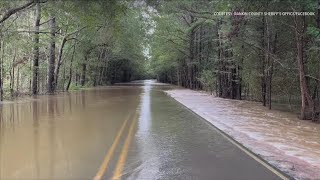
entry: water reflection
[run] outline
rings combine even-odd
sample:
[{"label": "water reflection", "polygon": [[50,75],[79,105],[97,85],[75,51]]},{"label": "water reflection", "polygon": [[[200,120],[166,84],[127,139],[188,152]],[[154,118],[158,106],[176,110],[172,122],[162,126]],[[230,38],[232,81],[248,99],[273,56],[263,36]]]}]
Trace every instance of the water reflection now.
[{"label": "water reflection", "polygon": [[92,178],[105,154],[105,150],[111,146],[112,142],[116,135],[117,131],[122,124],[127,113],[137,108],[139,101],[139,96],[142,92],[142,88],[122,87],[109,87],[92,90],[58,94],[54,96],[40,96],[33,99],[23,100],[19,100],[14,103],[7,103],[0,106],[0,179],[59,179],[64,178],[71,179],[88,179]]},{"label": "water reflection", "polygon": [[[137,130],[133,144],[134,145],[130,148],[132,154],[130,155],[124,171],[124,178],[133,179],[142,179],[148,177],[152,174],[156,175],[159,169],[159,157],[154,154],[157,154],[156,142],[153,136],[152,128],[152,124],[153,120],[152,121],[151,100],[151,93],[153,88],[152,83],[153,85],[153,80],[147,80],[143,82],[144,86],[142,86],[143,92],[140,96],[141,102],[139,106],[139,116],[140,114]],[[134,82],[137,83],[142,83],[140,82]]]},{"label": "water reflection", "polygon": [[145,86],[143,86],[143,93],[141,96],[141,104],[140,111],[139,128],[138,135],[144,136],[148,135],[150,127],[151,120],[150,101],[150,92],[152,88],[151,83],[152,82],[146,81],[145,84]]},{"label": "water reflection", "polygon": [[[247,170],[256,172],[254,164],[247,169],[242,165],[242,161],[232,156],[237,149],[229,144],[206,124],[184,108],[168,97],[161,90],[169,87],[156,87],[154,81],[145,81],[141,88],[136,82],[135,86],[114,86],[70,93],[64,93],[53,96],[43,96],[27,101],[21,101],[0,106],[0,117],[2,118],[0,132],[0,179],[92,179],[97,172],[108,150],[112,145],[117,134],[129,112],[139,111],[139,119],[134,138],[130,145],[125,167],[123,172],[124,178],[133,179],[187,179],[191,177],[200,177],[197,179],[224,179],[220,178],[211,178],[217,174],[229,175],[229,166],[235,171],[233,178],[242,175],[251,175],[251,173],[242,173]],[[213,173],[211,168],[214,164],[217,171],[222,165],[227,172],[214,171]],[[117,159],[113,158],[109,170],[113,170]],[[230,162],[226,163],[225,158],[229,158]],[[233,163],[233,158],[238,163]]]},{"label": "water reflection", "polygon": [[203,121],[193,114],[188,111],[166,95],[162,90],[168,87],[156,87],[151,83],[146,82],[141,96],[140,117],[136,135],[131,147],[125,169],[123,173],[123,179],[278,179],[270,177],[261,178],[265,172],[252,162],[243,166],[246,161],[243,161],[243,154],[239,153],[240,150],[226,140]]},{"label": "water reflection", "polygon": [[[55,166],[55,152],[56,148],[55,145],[56,141],[55,136],[55,116],[59,116],[59,110],[57,106],[57,99],[53,99],[49,98],[47,101],[47,105],[49,120],[49,138],[50,148],[50,152],[49,159],[50,157],[49,169],[50,171],[49,176],[50,178],[54,178],[54,173],[55,169],[54,164]],[[64,104],[64,102],[62,105],[62,109]]]},{"label": "water reflection", "polygon": [[34,131],[33,136],[33,140],[34,148],[33,146],[34,151],[34,155],[33,153],[34,158],[35,176],[38,180],[40,173],[39,175],[40,171],[39,154],[39,150],[38,152],[39,146],[39,127],[38,110],[38,103],[35,101],[31,102],[33,103],[29,103],[32,105],[31,107],[33,114],[33,125]]}]

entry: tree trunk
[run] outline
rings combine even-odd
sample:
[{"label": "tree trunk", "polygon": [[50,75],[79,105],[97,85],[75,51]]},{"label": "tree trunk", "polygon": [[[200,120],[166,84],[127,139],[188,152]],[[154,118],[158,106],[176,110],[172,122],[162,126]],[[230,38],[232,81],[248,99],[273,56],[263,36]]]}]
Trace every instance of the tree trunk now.
[{"label": "tree trunk", "polygon": [[265,16],[262,16],[262,22],[261,43],[261,51],[262,51],[260,56],[261,62],[261,75],[262,73],[261,80],[261,88],[262,102],[263,106],[266,106],[266,88],[266,81],[265,64],[265,46]]},{"label": "tree trunk", "polygon": [[65,36],[62,41],[61,44],[59,51],[58,61],[57,62],[57,66],[55,72],[55,76],[54,81],[55,79],[55,84],[57,87],[58,82],[60,67],[62,63],[63,47],[64,49],[65,44],[67,41],[67,37]]},{"label": "tree trunk", "polygon": [[19,89],[20,83],[19,85],[20,73],[20,68],[18,65],[17,69],[17,73],[16,86],[16,92],[19,93]]},{"label": "tree trunk", "polygon": [[313,107],[313,101],[310,95],[305,75],[305,71],[304,52],[304,40],[305,26],[304,22],[300,22],[303,20],[299,20],[297,19],[302,17],[300,17],[294,16],[295,26],[296,43],[297,49],[297,57],[299,74],[299,78],[301,95],[301,107],[300,118],[304,120],[308,118],[307,115],[307,111],[311,108]]},{"label": "tree trunk", "polygon": [[[2,49],[2,55],[0,61],[0,101],[3,101],[3,83],[2,68],[3,60],[4,56],[3,55],[4,52],[3,47],[4,49],[3,45],[3,41],[0,41],[0,53],[1,51],[1,47]],[[1,36],[2,38],[2,34],[0,34]]]},{"label": "tree trunk", "polygon": [[0,64],[1,66],[0,65],[1,73],[1,83],[0,87],[1,85],[0,92],[1,96],[0,98],[2,102],[3,100],[4,91],[3,93],[4,76],[4,51],[5,43],[3,39],[2,44],[2,56]]},{"label": "tree trunk", "polygon": [[34,41],[33,56],[34,54],[33,65],[33,70],[32,87],[32,94],[35,95],[38,93],[38,80],[39,62],[39,30],[41,14],[40,0],[36,0],[36,5],[35,18],[36,16],[35,24],[34,29],[35,27]]},{"label": "tree trunk", "polygon": [[12,98],[14,95],[14,88],[15,72],[15,66],[14,66],[16,59],[16,48],[14,51],[14,55],[12,61],[11,67],[12,67],[10,71],[10,94]]},{"label": "tree trunk", "polygon": [[73,48],[73,51],[70,64],[69,73],[69,77],[68,82],[66,87],[66,91],[68,91],[71,83],[72,77],[72,69],[73,61],[75,53],[76,47],[76,41]]},{"label": "tree trunk", "polygon": [[[188,79],[189,85],[188,83],[189,88],[193,89],[194,81],[194,64],[193,66],[194,60],[194,40],[195,34],[194,29],[190,32],[189,37],[189,55],[187,64],[188,70]],[[191,14],[190,19],[190,24],[194,23],[194,18]]]},{"label": "tree trunk", "polygon": [[80,82],[81,86],[84,86],[86,81],[86,76],[87,64],[86,65],[87,61],[88,58],[86,54],[84,60],[84,61],[82,65],[82,69],[81,78]]},{"label": "tree trunk", "polygon": [[54,93],[56,84],[55,83],[54,79],[55,61],[55,38],[56,24],[56,20],[55,16],[51,16],[50,27],[51,30],[50,31],[51,36],[50,47],[50,51],[48,67],[48,86],[47,90],[49,94],[50,94]]},{"label": "tree trunk", "polygon": [[222,39],[221,39],[219,31],[220,27],[220,22],[217,22],[216,28],[216,35],[218,39],[217,42],[218,52],[217,50],[218,58],[218,65],[217,82],[216,86],[217,84],[216,90],[217,88],[217,93],[218,97],[222,97],[223,95],[223,75],[222,68],[223,54]]},{"label": "tree trunk", "polygon": [[62,91],[65,91],[64,84],[65,86],[66,78],[66,67],[64,64],[63,69],[63,78],[62,87]]},{"label": "tree trunk", "polygon": [[106,70],[107,72],[108,60],[108,51],[105,51],[105,53],[103,65],[101,74],[100,85],[104,84],[102,83],[106,84],[107,83],[107,79],[106,77],[107,75]]},{"label": "tree trunk", "polygon": [[[319,81],[320,77],[320,51],[319,49],[317,53],[319,55],[317,56],[318,62],[318,74],[317,89],[317,95],[318,107],[320,107],[320,79]],[[318,2],[317,17],[316,21],[317,25],[317,28],[320,29],[320,0]],[[318,49],[320,48],[320,44],[318,41]]]},{"label": "tree trunk", "polygon": [[271,89],[272,83],[272,75],[271,75],[273,67],[273,61],[271,56],[270,58],[271,50],[271,45],[272,47],[271,40],[272,34],[271,29],[269,26],[268,16],[265,19],[265,43],[266,43],[264,48],[265,64],[265,78],[264,76],[265,82],[265,88],[266,102],[268,106],[269,109],[271,109],[271,98],[272,93]]},{"label": "tree trunk", "polygon": [[[269,72],[269,76],[268,80],[269,78],[268,86],[269,84],[268,91],[268,102],[269,104],[268,105],[270,110],[272,107],[272,81],[274,69],[274,60],[275,59],[271,58],[271,63]],[[275,33],[275,35],[273,45],[273,50],[272,54],[274,55],[276,54],[277,46],[276,48],[277,42],[277,33]]]},{"label": "tree trunk", "polygon": [[79,82],[79,75],[77,71],[76,73],[75,79],[76,81],[76,86],[78,86]]}]

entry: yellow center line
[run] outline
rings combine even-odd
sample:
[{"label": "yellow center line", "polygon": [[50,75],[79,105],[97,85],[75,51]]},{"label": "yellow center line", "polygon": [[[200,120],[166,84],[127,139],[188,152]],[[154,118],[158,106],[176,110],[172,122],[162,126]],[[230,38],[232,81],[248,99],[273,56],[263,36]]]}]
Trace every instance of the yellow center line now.
[{"label": "yellow center line", "polygon": [[119,142],[121,136],[130,117],[131,113],[129,113],[125,121],[118,132],[118,133],[111,147],[108,151],[105,157],[103,162],[100,167],[99,170],[94,178],[94,180],[100,180],[102,178],[108,167],[109,161],[110,161],[117,146]]},{"label": "yellow center line", "polygon": [[126,160],[128,153],[129,147],[132,140],[133,135],[134,131],[134,128],[137,122],[138,117],[138,113],[136,111],[136,113],[130,127],[129,132],[127,136],[124,144],[119,158],[113,175],[112,179],[116,180],[120,180],[121,178],[122,173]]}]

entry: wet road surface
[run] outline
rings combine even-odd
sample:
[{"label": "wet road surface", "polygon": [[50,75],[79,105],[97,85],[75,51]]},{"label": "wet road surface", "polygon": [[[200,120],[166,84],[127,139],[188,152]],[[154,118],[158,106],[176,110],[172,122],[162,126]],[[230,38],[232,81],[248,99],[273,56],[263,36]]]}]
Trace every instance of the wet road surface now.
[{"label": "wet road surface", "polygon": [[168,90],[169,86],[152,85],[152,81],[146,81],[144,85],[107,87],[84,91],[60,94],[55,96],[40,96],[32,100],[24,101],[2,105],[0,109],[0,179],[153,179],[280,179],[278,176],[256,161],[222,136],[218,131],[194,114],[164,93],[163,88]]}]

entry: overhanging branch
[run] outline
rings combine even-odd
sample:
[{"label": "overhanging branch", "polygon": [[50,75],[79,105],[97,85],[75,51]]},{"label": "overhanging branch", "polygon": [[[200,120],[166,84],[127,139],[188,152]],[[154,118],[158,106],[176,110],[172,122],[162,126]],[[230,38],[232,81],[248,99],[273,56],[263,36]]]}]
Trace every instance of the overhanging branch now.
[{"label": "overhanging branch", "polygon": [[0,19],[0,24],[4,22],[6,20],[11,16],[19,11],[24,9],[26,8],[34,5],[34,0],[31,1],[25,4],[18,7],[17,7],[10,9],[4,13],[4,14]]}]

